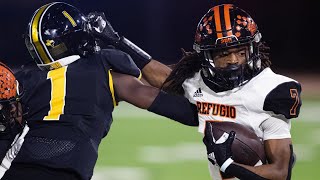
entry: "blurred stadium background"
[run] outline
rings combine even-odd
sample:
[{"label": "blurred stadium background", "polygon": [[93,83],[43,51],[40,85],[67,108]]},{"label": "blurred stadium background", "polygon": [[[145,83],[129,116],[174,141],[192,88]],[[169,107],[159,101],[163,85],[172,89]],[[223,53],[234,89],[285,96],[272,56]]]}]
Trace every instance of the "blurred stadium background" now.
[{"label": "blurred stadium background", "polygon": [[[240,0],[237,4],[249,13],[259,26],[264,38],[270,45],[274,71],[292,77],[301,82],[303,90],[303,104],[299,118],[292,120],[292,138],[295,145],[294,149],[297,154],[298,160],[293,172],[293,180],[314,180],[320,164],[320,120],[320,63],[318,53],[317,36],[314,31],[318,18],[315,2],[308,0],[300,1],[296,0],[270,1],[258,1]],[[164,180],[181,179],[185,180],[202,179],[210,179],[205,154],[205,148],[202,144],[202,138],[195,128],[184,126],[164,118],[136,108],[128,104],[121,102],[114,112],[114,122],[108,136],[103,140],[99,152],[99,157],[93,180]],[[93,11],[104,11],[115,29],[165,64],[176,63],[181,56],[180,47],[191,51],[196,24],[212,5],[213,1],[152,0],[120,1],[74,0],[61,0],[74,5],[86,13]],[[25,32],[27,24],[36,8],[53,0],[0,0],[0,9],[1,24],[0,33],[0,59],[16,70],[25,63],[31,60],[25,47],[22,36]]]}]

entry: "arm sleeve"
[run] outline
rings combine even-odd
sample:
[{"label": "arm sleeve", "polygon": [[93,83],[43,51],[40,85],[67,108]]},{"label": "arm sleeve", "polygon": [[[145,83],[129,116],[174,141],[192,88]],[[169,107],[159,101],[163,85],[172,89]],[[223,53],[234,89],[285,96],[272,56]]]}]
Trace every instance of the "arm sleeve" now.
[{"label": "arm sleeve", "polygon": [[276,139],[292,138],[291,137],[290,131],[291,125],[290,121],[283,117],[284,118],[280,119],[282,117],[278,116],[280,117],[271,117],[263,122],[260,126],[263,132],[263,140]]},{"label": "arm sleeve", "polygon": [[162,91],[161,90],[151,105],[147,110],[155,113],[169,118],[188,126],[197,126],[199,125],[198,118],[197,109],[195,105],[190,103],[187,99],[182,96],[180,96],[168,94]]},{"label": "arm sleeve", "polygon": [[246,179],[255,180],[267,180],[267,179],[256,174],[250,171],[245,168],[242,167],[235,164],[231,164],[226,170],[225,172],[226,174],[234,176],[240,179],[244,179],[248,180]]},{"label": "arm sleeve", "polygon": [[140,79],[141,77],[141,71],[133,61],[131,57],[126,53],[122,51],[114,49],[104,49],[99,53],[101,53],[103,60],[110,65],[111,69],[116,72],[133,76]]}]

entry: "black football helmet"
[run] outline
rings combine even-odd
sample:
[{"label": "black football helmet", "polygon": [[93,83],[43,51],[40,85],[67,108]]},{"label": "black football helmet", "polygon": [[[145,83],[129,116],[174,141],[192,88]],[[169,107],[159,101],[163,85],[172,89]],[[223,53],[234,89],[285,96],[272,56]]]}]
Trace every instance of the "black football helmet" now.
[{"label": "black football helmet", "polygon": [[86,32],[87,17],[82,12],[72,5],[62,2],[54,2],[45,5],[36,10],[29,24],[25,38],[26,45],[31,55],[41,69],[52,70],[69,64],[72,62],[65,60],[61,60],[62,58],[73,55],[85,56],[89,53],[99,50],[99,48],[93,36]]},{"label": "black football helmet", "polygon": [[[261,68],[261,61],[259,57],[258,44],[262,38],[257,25],[247,12],[231,4],[221,4],[211,8],[202,18],[198,24],[195,36],[194,50],[203,55],[202,70],[202,75],[210,85],[208,86],[215,91],[218,92],[229,90],[242,85],[247,82],[259,72]],[[249,46],[249,53],[245,64],[239,65],[230,65],[225,68],[217,68],[214,63],[212,55],[215,52],[223,51],[229,48],[234,48],[241,46]]]},{"label": "black football helmet", "polygon": [[12,129],[17,129],[21,130],[23,125],[22,114],[22,108],[20,103],[19,100],[22,94],[20,89],[19,84],[14,75],[11,69],[4,64],[0,62],[0,134],[7,133],[11,132]]}]

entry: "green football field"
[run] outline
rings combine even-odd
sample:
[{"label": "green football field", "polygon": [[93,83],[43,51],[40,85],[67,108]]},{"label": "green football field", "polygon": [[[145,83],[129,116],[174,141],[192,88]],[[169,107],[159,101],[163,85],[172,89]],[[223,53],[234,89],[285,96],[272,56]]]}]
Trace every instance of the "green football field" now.
[{"label": "green football field", "polygon": [[[210,180],[205,153],[205,148],[202,144],[202,135],[198,133],[196,128],[182,125],[163,117],[155,115],[143,110],[134,107],[128,104],[121,102],[114,112],[114,121],[107,137],[103,140],[99,150],[99,156],[96,168],[95,168],[93,180],[178,180],[192,180],[197,179],[206,180]],[[299,118],[292,120],[292,137],[294,144],[294,150],[297,155],[298,160],[294,168],[292,178],[294,180],[313,180],[320,165],[320,99],[309,99],[304,99]]]}]

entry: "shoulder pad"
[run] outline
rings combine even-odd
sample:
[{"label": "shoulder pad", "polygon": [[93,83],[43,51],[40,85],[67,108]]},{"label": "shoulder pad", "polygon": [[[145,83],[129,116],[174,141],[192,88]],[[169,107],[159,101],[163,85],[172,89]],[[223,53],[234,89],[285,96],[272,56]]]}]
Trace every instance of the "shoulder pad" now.
[{"label": "shoulder pad", "polygon": [[271,91],[268,94],[265,99],[264,105],[263,106],[263,110],[267,111],[271,111],[275,113],[276,114],[280,114],[284,115],[287,119],[294,118],[298,117],[302,103],[300,93],[301,95],[301,86],[299,83],[292,81],[288,82],[287,82],[280,84]]}]

